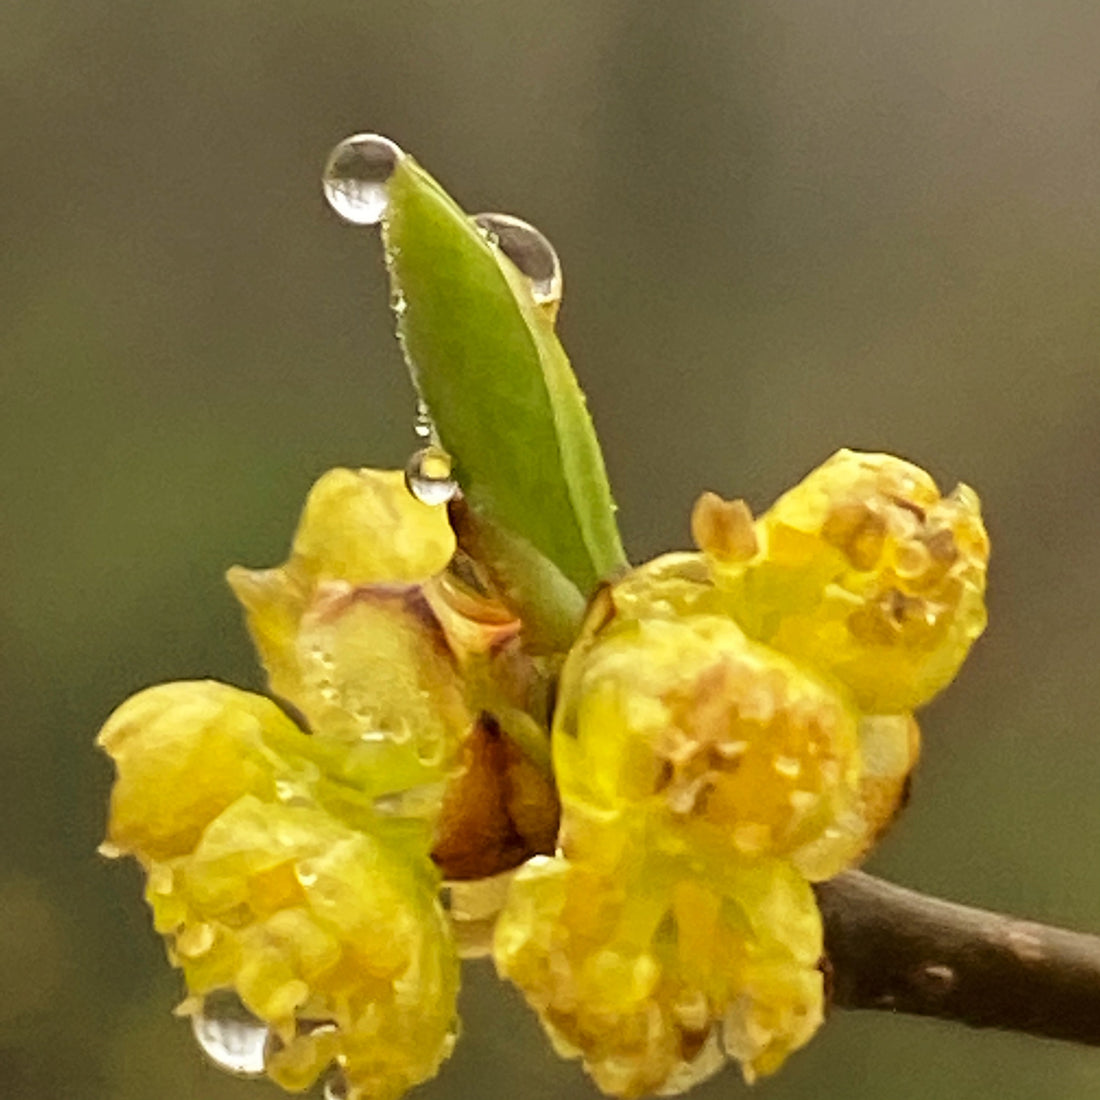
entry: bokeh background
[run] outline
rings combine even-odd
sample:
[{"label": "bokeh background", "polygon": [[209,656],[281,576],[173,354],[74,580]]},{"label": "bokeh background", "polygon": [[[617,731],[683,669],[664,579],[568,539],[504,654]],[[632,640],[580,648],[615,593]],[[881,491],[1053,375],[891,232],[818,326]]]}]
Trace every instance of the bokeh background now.
[{"label": "bokeh background", "polygon": [[[407,0],[3,0],[0,4],[0,748],[0,1096],[105,1100],[274,1100],[274,1088],[220,1077],[193,1049],[188,1028],[168,1014],[180,991],[146,919],[135,868],[97,859],[111,770],[90,745],[97,727],[123,696],[158,679],[213,676],[257,687],[260,678],[222,575],[228,564],[281,561],[305,489],[335,463],[399,465],[413,446],[412,397],[392,335],[377,239],[340,224],[323,205],[317,179],[329,146],[356,129],[382,130],[414,152],[468,208],[519,212],[556,241],[567,273],[561,328],[598,423],[633,557],[687,544],[689,504],[707,486],[762,506],[840,445],[892,450],[981,490],[994,542],[990,629],[955,686],[925,714],[926,754],[911,811],[873,859],[872,869],[921,889],[1080,927],[1100,929],[1100,139],[1100,9],[1094,0],[709,0],[470,0],[464,4]],[[1099,1097],[1100,1053],[879,1014],[842,1014],[776,1078],[756,1087],[760,1100]],[[519,999],[474,966],[464,995],[465,1035],[452,1062],[420,1098],[584,1098],[595,1094],[576,1066],[555,1061]],[[701,1100],[745,1093],[730,1071],[697,1092]]]}]

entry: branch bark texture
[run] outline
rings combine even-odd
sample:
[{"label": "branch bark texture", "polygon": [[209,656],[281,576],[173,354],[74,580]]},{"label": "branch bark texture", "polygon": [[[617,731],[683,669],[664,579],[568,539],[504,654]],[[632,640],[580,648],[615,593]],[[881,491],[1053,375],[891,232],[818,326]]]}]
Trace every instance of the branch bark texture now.
[{"label": "branch bark texture", "polygon": [[815,886],[824,921],[826,951],[831,968],[832,1004],[839,1008],[895,1011],[1092,1045],[1100,1045],[1100,937],[1056,928],[928,897],[858,872],[851,872]]}]

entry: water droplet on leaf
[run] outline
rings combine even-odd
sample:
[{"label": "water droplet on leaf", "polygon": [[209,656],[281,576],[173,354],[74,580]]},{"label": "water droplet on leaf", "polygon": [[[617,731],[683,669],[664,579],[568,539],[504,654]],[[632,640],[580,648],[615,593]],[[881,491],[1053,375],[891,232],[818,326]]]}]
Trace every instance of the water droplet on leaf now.
[{"label": "water droplet on leaf", "polygon": [[414,425],[414,431],[417,437],[426,441],[431,439],[434,431],[432,420],[426,404],[423,399],[417,398],[416,415]]},{"label": "water droplet on leaf", "polygon": [[542,306],[556,306],[561,300],[563,284],[562,270],[556,251],[544,235],[529,223],[508,214],[485,213],[474,216],[475,223],[492,243],[510,260],[527,279],[535,304]]},{"label": "water droplet on leaf", "polygon": [[201,1049],[216,1066],[230,1073],[250,1077],[263,1075],[265,1067],[265,1051],[268,1039],[268,1027],[247,1010],[233,991],[223,990],[208,994],[204,999],[202,1008],[191,1017],[193,1033]]},{"label": "water droplet on leaf", "polygon": [[456,495],[458,487],[451,475],[452,465],[450,456],[438,446],[428,446],[415,452],[409,460],[405,472],[406,485],[412,495],[423,503],[430,505],[445,504]]},{"label": "water droplet on leaf", "polygon": [[339,143],[329,156],[322,178],[323,191],[330,206],[344,220],[355,225],[374,225],[381,221],[388,204],[387,183],[404,152],[395,143],[378,134],[356,134]]}]

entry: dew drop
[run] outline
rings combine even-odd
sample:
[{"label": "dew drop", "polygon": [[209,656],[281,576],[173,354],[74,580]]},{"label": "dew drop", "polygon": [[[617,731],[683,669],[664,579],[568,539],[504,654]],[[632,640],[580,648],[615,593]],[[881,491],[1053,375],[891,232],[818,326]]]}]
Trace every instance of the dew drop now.
[{"label": "dew drop", "polygon": [[444,738],[440,735],[418,738],[416,746],[416,754],[419,762],[427,767],[437,767],[442,763],[447,747]]},{"label": "dew drop", "polygon": [[434,429],[430,414],[427,406],[423,399],[417,398],[416,413],[414,424],[414,432],[418,438],[427,441],[432,438]]},{"label": "dew drop", "polygon": [[439,505],[447,503],[457,494],[458,486],[451,476],[452,466],[450,456],[438,446],[430,445],[415,452],[411,457],[405,469],[405,480],[407,488],[415,498],[427,505]]},{"label": "dew drop", "polygon": [[174,945],[177,952],[182,956],[189,959],[196,959],[208,953],[213,947],[217,939],[217,934],[213,925],[205,921],[188,925],[176,935]]},{"label": "dew drop", "polygon": [[436,816],[442,799],[445,784],[441,783],[428,783],[385,794],[374,799],[373,804],[374,810],[383,817],[428,819]]},{"label": "dew drop", "polygon": [[163,896],[170,895],[174,888],[175,875],[171,867],[163,863],[153,863],[147,874],[147,882],[149,891],[153,894]]},{"label": "dew drop", "polygon": [[350,1093],[344,1073],[339,1069],[334,1069],[325,1080],[322,1096],[324,1100],[348,1100]]},{"label": "dew drop", "polygon": [[374,225],[381,221],[388,204],[387,183],[403,154],[399,146],[385,137],[375,134],[356,134],[339,143],[330,154],[322,178],[323,191],[330,206],[344,220],[355,225]]},{"label": "dew drop", "polygon": [[495,213],[482,213],[474,216],[474,222],[485,235],[518,269],[528,280],[532,296],[537,305],[554,307],[561,301],[563,285],[563,273],[557,253],[547,238],[532,225],[511,215]]},{"label": "dew drop", "polygon": [[802,768],[801,762],[795,757],[784,755],[780,755],[775,758],[773,762],[773,769],[780,775],[786,778],[793,779],[797,778],[801,772]]},{"label": "dew drop", "polygon": [[263,1075],[265,1068],[265,1052],[269,1035],[267,1026],[248,1011],[234,992],[223,990],[208,994],[204,999],[201,1007],[191,1018],[193,1034],[203,1052],[219,1068],[237,1075],[251,1077]]}]

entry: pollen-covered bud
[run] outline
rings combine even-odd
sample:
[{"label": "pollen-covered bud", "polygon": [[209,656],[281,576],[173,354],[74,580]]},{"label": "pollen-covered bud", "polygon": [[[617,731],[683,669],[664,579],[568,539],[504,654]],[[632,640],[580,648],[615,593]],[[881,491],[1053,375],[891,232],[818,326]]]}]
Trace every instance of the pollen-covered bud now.
[{"label": "pollen-covered bud", "polygon": [[98,740],[117,765],[105,854],[133,853],[147,870],[146,900],[192,995],[186,1010],[196,1010],[205,995],[231,989],[270,1032],[267,1073],[288,1088],[305,1089],[334,1060],[342,1067],[350,1097],[390,1100],[433,1074],[452,1046],[458,963],[449,927],[436,899],[440,876],[428,857],[431,831],[423,816],[387,802],[409,797],[408,791],[372,798],[361,748],[307,736],[271,701],[215,682],[163,684],[135,696],[111,715]]},{"label": "pollen-covered bud", "polygon": [[211,823],[194,852],[152,868],[147,893],[157,927],[169,938],[171,959],[182,969],[193,997],[231,987],[271,1034],[265,1070],[277,1082],[295,1090],[307,1087],[335,1060],[342,1068],[351,1096],[391,1100],[435,1073],[452,1047],[458,977],[454,947],[436,897],[437,880],[429,862],[414,863],[375,837],[350,829],[315,807],[266,803],[246,795]]},{"label": "pollen-covered bud", "polygon": [[738,1060],[747,1079],[773,1071],[814,1033],[822,1020],[821,923],[809,886],[788,865],[775,861],[731,861],[707,878],[693,876],[682,862],[646,853],[641,835],[630,859],[611,872],[564,857],[534,860],[518,873],[496,928],[494,954],[499,972],[517,984],[538,1014],[560,1055],[580,1058],[602,1091],[622,1098],[683,1092],[720,1069],[727,1056]]},{"label": "pollen-covered bud", "polygon": [[727,857],[789,856],[818,838],[857,802],[860,767],[856,714],[846,696],[776,652],[749,640],[729,618],[696,614],[682,619],[615,620],[571,655],[564,674],[554,733],[555,770],[566,815],[565,829],[584,829],[583,819],[644,814],[652,821],[654,842],[720,863]]},{"label": "pollen-covered bud", "polygon": [[989,545],[975,492],[962,484],[943,498],[930,476],[918,467],[892,456],[841,450],[781,498],[757,523],[761,552],[749,563],[731,563],[708,550],[717,586],[730,597],[730,609],[749,635],[838,678],[852,690],[861,709],[868,713],[906,712],[928,701],[952,679],[986,622],[984,594]]}]

